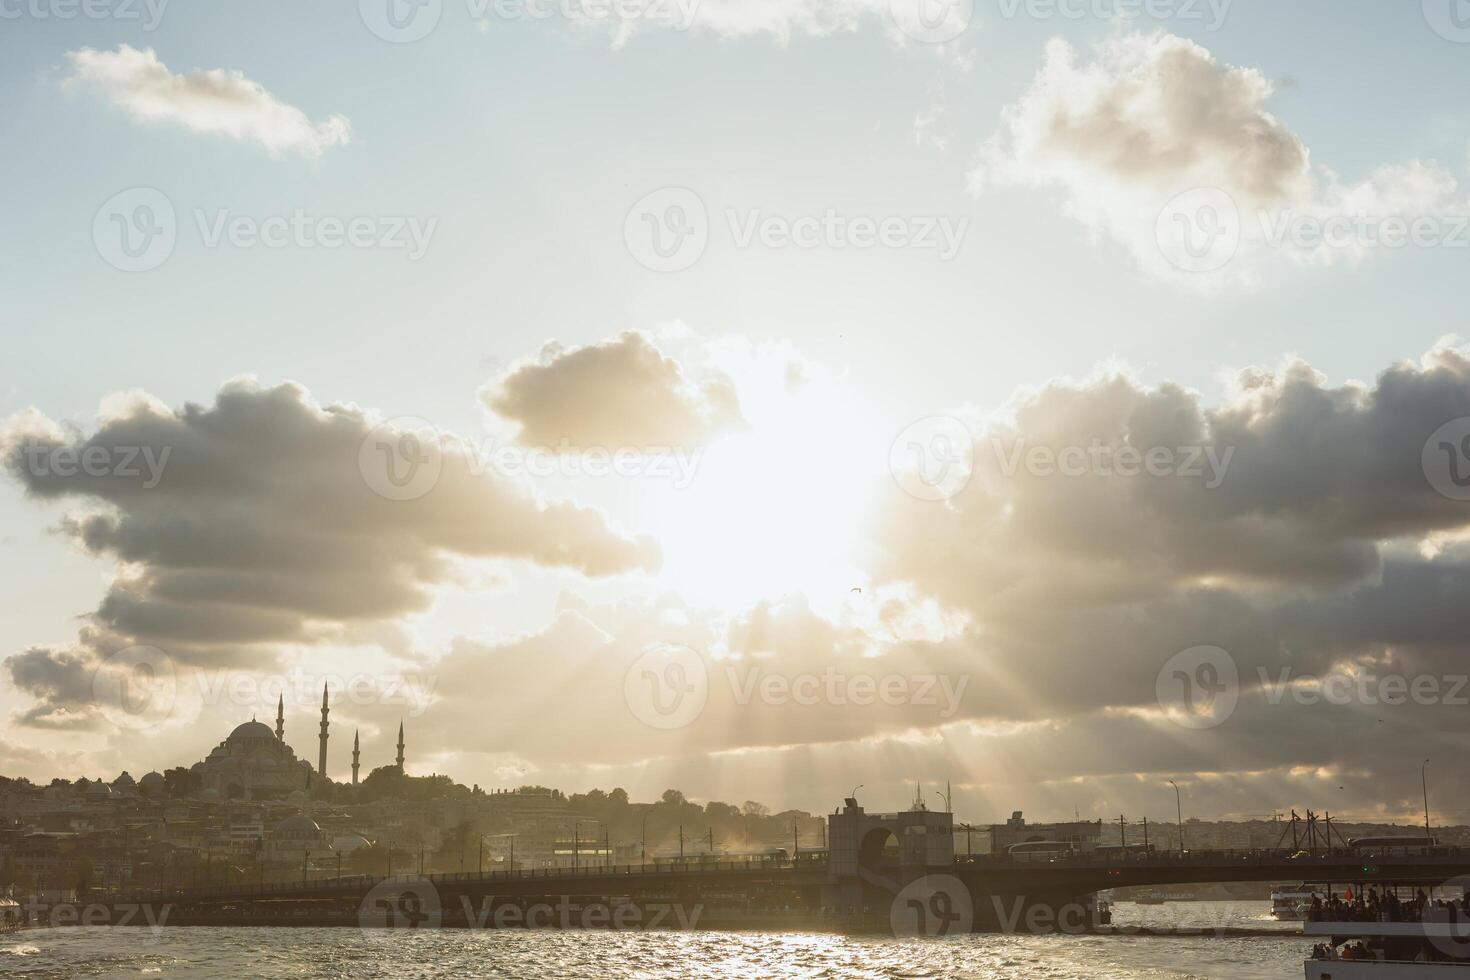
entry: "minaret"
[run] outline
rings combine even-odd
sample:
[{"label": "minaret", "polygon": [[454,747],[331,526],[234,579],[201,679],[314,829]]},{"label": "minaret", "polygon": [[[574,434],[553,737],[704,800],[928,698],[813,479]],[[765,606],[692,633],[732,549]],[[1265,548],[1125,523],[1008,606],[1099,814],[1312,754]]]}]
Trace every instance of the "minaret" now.
[{"label": "minaret", "polygon": [[284,729],[284,703],[282,694],[278,700],[278,712],[276,722],[276,729],[275,733],[278,741],[283,741]]},{"label": "minaret", "polygon": [[324,681],[319,740],[319,755],[318,774],[325,778],[326,763],[327,757],[329,717],[328,696],[327,685]]},{"label": "minaret", "polygon": [[358,777],[360,765],[359,761],[360,755],[359,740],[358,733],[355,729],[351,768],[352,772],[352,785],[357,786],[359,781]]},{"label": "minaret", "polygon": [[401,720],[397,746],[397,765],[401,773],[403,770],[405,757],[404,752],[405,745],[403,724]]}]

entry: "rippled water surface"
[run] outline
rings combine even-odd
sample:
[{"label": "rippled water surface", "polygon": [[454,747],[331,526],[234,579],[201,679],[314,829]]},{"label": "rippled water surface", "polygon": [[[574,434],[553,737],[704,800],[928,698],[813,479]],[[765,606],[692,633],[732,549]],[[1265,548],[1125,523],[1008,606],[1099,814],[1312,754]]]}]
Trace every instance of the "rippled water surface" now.
[{"label": "rippled water surface", "polygon": [[722,978],[799,977],[830,978],[1097,978],[1103,980],[1146,978],[1228,978],[1234,980],[1278,980],[1302,977],[1302,960],[1311,943],[1300,936],[1298,924],[1279,924],[1268,918],[1266,903],[1176,903],[1153,907],[1118,905],[1115,924],[1182,929],[1270,928],[1283,935],[1242,937],[1136,936],[1047,937],[980,935],[941,940],[856,938],[814,934],[525,931],[362,932],[345,929],[189,928],[76,928],[33,930],[0,938],[0,976],[60,978],[101,977],[278,978],[282,977],[405,978],[500,976],[566,978],[621,976]]}]

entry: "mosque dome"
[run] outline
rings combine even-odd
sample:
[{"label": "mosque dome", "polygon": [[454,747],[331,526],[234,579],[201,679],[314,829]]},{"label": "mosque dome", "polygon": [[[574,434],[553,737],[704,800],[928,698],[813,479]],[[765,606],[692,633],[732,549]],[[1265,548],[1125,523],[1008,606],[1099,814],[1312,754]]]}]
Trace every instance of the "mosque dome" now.
[{"label": "mosque dome", "polygon": [[318,824],[310,818],[304,815],[296,815],[285,819],[273,829],[272,836],[278,840],[289,840],[314,841],[321,838],[321,830]]},{"label": "mosque dome", "polygon": [[228,737],[227,742],[235,742],[258,739],[263,739],[271,741],[275,740],[274,732],[265,724],[253,720],[242,724],[235,728]]}]

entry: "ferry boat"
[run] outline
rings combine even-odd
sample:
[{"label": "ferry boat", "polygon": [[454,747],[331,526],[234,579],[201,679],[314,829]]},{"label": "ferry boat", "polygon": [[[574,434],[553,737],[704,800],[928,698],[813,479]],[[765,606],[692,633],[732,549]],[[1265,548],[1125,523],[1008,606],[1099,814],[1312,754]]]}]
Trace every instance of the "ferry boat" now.
[{"label": "ferry boat", "polygon": [[1303,965],[1307,980],[1470,980],[1470,897],[1457,897],[1454,901],[1430,900],[1421,889],[1412,889],[1410,902],[1399,901],[1396,887],[1384,888],[1383,897],[1394,896],[1369,908],[1362,903],[1345,903],[1330,897],[1327,903],[1314,902],[1302,929],[1305,936],[1322,938]]},{"label": "ferry boat", "polygon": [[1304,884],[1296,887],[1281,886],[1272,890],[1270,898],[1272,904],[1271,915],[1279,921],[1302,921],[1307,919],[1314,900],[1323,901],[1327,897],[1322,891]]}]

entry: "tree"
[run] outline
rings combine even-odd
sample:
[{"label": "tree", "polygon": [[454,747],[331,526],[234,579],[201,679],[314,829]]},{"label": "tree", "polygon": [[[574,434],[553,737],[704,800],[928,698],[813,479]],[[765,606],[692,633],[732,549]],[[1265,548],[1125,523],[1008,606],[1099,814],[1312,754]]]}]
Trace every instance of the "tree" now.
[{"label": "tree", "polygon": [[164,775],[165,787],[170,797],[183,797],[202,791],[202,779],[199,773],[183,766],[165,770]]},{"label": "tree", "polygon": [[93,862],[89,857],[83,856],[77,860],[74,870],[74,885],[79,901],[86,901],[91,890],[94,868]]}]

